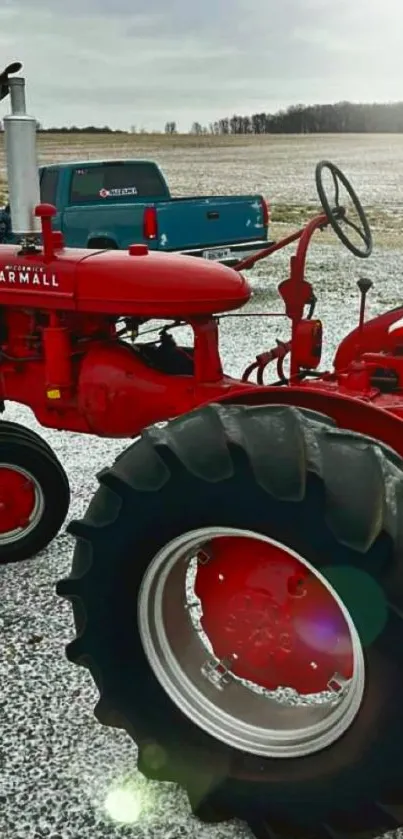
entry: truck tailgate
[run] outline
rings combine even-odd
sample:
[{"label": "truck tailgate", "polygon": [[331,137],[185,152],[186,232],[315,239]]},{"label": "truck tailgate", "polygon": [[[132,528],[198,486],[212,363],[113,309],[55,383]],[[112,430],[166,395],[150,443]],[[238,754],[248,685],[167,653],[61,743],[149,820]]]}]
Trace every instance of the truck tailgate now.
[{"label": "truck tailgate", "polygon": [[179,251],[212,247],[265,240],[267,238],[268,218],[267,206],[262,196],[219,196],[175,199],[157,204],[158,242],[158,250]]}]

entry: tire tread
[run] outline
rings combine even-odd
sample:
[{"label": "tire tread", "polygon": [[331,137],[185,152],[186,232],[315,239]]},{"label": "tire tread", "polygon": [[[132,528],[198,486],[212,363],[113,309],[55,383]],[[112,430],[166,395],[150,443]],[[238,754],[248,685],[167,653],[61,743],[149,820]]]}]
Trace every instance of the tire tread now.
[{"label": "tire tread", "polygon": [[[146,430],[109,469],[103,470],[99,477],[100,485],[83,519],[70,525],[68,529],[77,539],[71,576],[57,585],[58,594],[72,601],[78,637],[68,647],[68,660],[87,667],[100,688],[100,698],[95,713],[101,723],[125,727],[139,745],[139,761],[142,765],[141,734],[125,722],[121,712],[102,692],[102,679],[94,662],[84,655],[86,644],[86,576],[90,574],[102,528],[109,527],[112,520],[118,527],[118,513],[111,508],[113,494],[124,500],[127,493],[157,492],[170,481],[173,460],[199,479],[208,482],[225,481],[233,472],[233,449],[241,450],[261,488],[279,500],[300,501],[304,496],[308,475],[315,475],[323,483],[327,522],[338,542],[364,554],[384,530],[394,540],[402,533],[403,507],[402,475],[403,460],[381,443],[366,436],[337,428],[332,420],[310,411],[279,405],[252,407],[211,405],[188,415]],[[269,818],[266,824],[257,817],[249,827],[259,839],[277,839],[277,833]],[[365,839],[375,837],[385,824],[399,826],[379,807],[374,830],[363,834]],[[340,834],[333,825],[321,825],[317,839],[336,839]],[[358,835],[343,829],[342,834],[345,839]],[[163,779],[178,782],[173,771]],[[301,837],[316,839],[308,830]]]}]

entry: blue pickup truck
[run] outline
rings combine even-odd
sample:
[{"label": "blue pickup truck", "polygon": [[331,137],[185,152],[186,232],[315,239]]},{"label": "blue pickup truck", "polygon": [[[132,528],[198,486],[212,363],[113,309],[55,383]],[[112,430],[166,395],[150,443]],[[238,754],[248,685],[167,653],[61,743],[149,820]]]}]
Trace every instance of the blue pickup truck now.
[{"label": "blue pickup truck", "polygon": [[[103,249],[127,249],[132,243],[146,243],[150,249],[168,252],[178,252],[214,260],[230,265],[268,245],[269,209],[262,195],[209,196],[205,197],[172,197],[160,167],[152,160],[120,160],[69,162],[40,167],[41,202],[54,204],[58,210],[53,225],[55,230],[61,230],[68,247]],[[0,216],[0,241],[12,241],[13,237],[7,207]]]}]

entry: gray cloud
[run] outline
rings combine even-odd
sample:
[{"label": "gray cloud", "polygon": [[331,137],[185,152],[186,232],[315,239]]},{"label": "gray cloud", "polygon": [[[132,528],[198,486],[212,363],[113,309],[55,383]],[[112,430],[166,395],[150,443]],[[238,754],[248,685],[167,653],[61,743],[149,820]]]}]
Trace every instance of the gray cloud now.
[{"label": "gray cloud", "polygon": [[24,62],[31,111],[44,123],[110,123],[124,128],[133,123],[150,128],[163,126],[166,119],[176,119],[185,130],[195,118],[205,122],[233,112],[269,111],[294,102],[332,101],[336,99],[387,100],[400,98],[403,56],[399,41],[403,14],[400,0],[337,0],[283,0],[275,4],[267,0],[204,0],[198,3],[184,0],[85,0],[3,0],[0,9],[0,53],[4,62],[18,58]]}]

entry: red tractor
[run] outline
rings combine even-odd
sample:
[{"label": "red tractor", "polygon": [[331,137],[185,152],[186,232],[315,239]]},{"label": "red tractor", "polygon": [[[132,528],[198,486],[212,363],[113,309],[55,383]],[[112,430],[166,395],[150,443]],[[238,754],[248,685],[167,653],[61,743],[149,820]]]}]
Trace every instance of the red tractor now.
[{"label": "red tractor", "polygon": [[[12,114],[5,118],[13,231],[20,233],[19,244],[0,247],[0,398],[29,406],[43,427],[135,440],[99,477],[100,485],[84,517],[68,526],[76,541],[71,576],[58,584],[58,593],[72,602],[77,635],[68,648],[68,659],[89,669],[101,693],[95,714],[103,724],[124,728],[138,745],[138,768],[149,778],[178,782],[187,790],[192,809],[202,820],[246,819],[258,836],[327,837],[372,836],[400,825],[403,796],[403,306],[365,323],[365,298],[371,283],[362,280],[359,326],[339,344],[332,372],[321,372],[322,324],[314,318],[315,296],[304,276],[307,249],[314,233],[330,225],[349,250],[362,259],[371,255],[372,237],[364,209],[346,177],[329,161],[317,165],[316,181],[323,212],[296,233],[233,269],[184,256],[162,255],[133,244],[128,253],[64,249],[62,235],[52,229],[53,207],[40,205],[35,166],[19,177],[17,162],[33,160],[34,133],[24,108],[22,79],[5,77],[2,84],[12,95]],[[0,557],[3,562],[27,558],[46,546],[62,525],[69,504],[68,480],[51,450],[37,435],[13,423],[0,424]],[[223,373],[218,347],[219,315],[242,307],[252,295],[242,270],[293,241],[298,242],[288,278],[278,287],[292,336],[256,359],[239,382]],[[144,323],[162,320],[159,341],[148,343],[137,336]],[[194,331],[192,346],[178,346],[170,332],[184,322]],[[340,187],[346,189],[358,217],[358,225],[340,202]],[[277,364],[276,381],[266,387],[262,374],[270,361]],[[335,193],[331,200],[324,186],[324,172],[331,172]],[[248,380],[256,369],[257,384]]]}]

